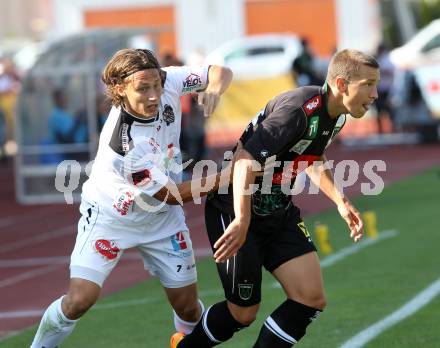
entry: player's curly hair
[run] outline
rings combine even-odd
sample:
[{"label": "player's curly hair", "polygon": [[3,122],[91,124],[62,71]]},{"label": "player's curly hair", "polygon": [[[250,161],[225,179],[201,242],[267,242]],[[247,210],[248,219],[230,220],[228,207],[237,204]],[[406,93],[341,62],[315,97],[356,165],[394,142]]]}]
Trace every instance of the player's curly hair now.
[{"label": "player's curly hair", "polygon": [[122,105],[122,97],[117,92],[117,85],[124,84],[127,77],[139,71],[147,69],[160,69],[161,67],[157,59],[151,50],[144,49],[124,49],[116,52],[104,68],[101,78],[104,83],[107,87],[106,94],[111,100],[113,105],[118,106]]},{"label": "player's curly hair", "polygon": [[332,58],[329,64],[326,81],[331,84],[335,81],[338,76],[342,77],[349,80],[358,74],[361,66],[363,65],[378,69],[379,65],[375,58],[372,56],[357,50],[351,49],[344,49],[344,50],[337,52]]}]

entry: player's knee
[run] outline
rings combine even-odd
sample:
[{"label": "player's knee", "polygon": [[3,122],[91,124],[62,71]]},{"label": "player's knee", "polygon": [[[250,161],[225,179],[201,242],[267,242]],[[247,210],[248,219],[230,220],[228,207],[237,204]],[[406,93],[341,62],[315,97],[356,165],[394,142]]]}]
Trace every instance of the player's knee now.
[{"label": "player's knee", "polygon": [[324,293],[320,291],[309,291],[293,297],[288,296],[293,300],[295,300],[308,306],[318,309],[322,311],[326,306],[327,303],[326,298]]},{"label": "player's knee", "polygon": [[256,319],[259,308],[259,304],[253,306],[247,307],[243,307],[235,305],[229,302],[228,306],[231,313],[235,320],[244,326],[248,326],[252,324]]},{"label": "player's knee", "polygon": [[186,303],[181,305],[174,309],[177,315],[182,319],[186,321],[192,322],[196,322],[200,319],[201,313],[200,305],[198,301],[197,301],[193,303]]},{"label": "player's knee", "polygon": [[308,299],[307,304],[308,306],[321,310],[321,311],[324,310],[327,304],[326,298],[324,294],[322,293],[318,294],[316,294]]},{"label": "player's knee", "polygon": [[74,292],[72,293],[68,293],[63,299],[62,307],[63,311],[67,318],[74,320],[79,318],[90,309],[96,301],[96,297],[79,292]]}]

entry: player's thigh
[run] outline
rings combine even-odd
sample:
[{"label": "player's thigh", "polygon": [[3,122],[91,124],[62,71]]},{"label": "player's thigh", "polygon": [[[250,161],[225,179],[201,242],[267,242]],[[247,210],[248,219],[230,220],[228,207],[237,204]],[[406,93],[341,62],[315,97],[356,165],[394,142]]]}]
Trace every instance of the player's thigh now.
[{"label": "player's thigh", "polygon": [[191,239],[187,230],[176,232],[170,236],[154,241],[139,245],[137,247],[141,254],[144,262],[144,267],[153,275],[158,277],[163,287],[173,289],[186,287],[197,282],[197,274],[194,253]]},{"label": "player's thigh", "polygon": [[[253,306],[261,302],[262,261],[262,250],[255,237],[253,231],[252,223],[247,234],[247,239],[236,255],[223,262],[216,264],[217,268],[224,291],[226,299],[230,302],[238,306],[245,307]],[[210,242],[212,247],[215,242],[223,233],[234,217],[221,212],[214,206],[207,201],[205,209],[206,226]]]},{"label": "player's thigh", "polygon": [[311,252],[294,258],[284,263],[272,272],[274,276],[280,283],[288,297],[296,301],[310,306],[318,308],[325,306],[325,299],[323,281],[320,268],[319,259],[316,252]]},{"label": "player's thigh", "polygon": [[198,298],[197,283],[192,284],[178,288],[170,288],[164,287],[165,292],[167,296],[169,302],[173,308],[177,312],[183,312],[187,311],[196,310],[199,306],[198,302]]},{"label": "player's thigh", "polygon": [[124,230],[119,230],[115,227],[102,222],[103,218],[100,213],[98,204],[82,202],[80,209],[82,214],[78,226],[78,232],[74,248],[71,256],[70,269],[70,277],[87,280],[95,283],[101,287],[107,277],[116,265],[122,256],[124,250],[132,245]]},{"label": "player's thigh", "polygon": [[279,281],[283,287],[288,297],[306,304],[321,304],[324,300],[324,295],[323,284],[319,261],[314,244],[308,231],[297,210],[290,207],[283,216],[279,218],[279,224],[274,237],[266,246],[264,265],[266,269],[272,273]]}]

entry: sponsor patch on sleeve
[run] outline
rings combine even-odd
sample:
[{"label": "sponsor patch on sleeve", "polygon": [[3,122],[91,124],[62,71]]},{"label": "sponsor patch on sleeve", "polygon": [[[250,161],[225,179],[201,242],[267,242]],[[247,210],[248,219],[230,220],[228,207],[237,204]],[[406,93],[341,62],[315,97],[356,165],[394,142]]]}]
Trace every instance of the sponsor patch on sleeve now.
[{"label": "sponsor patch on sleeve", "polygon": [[192,73],[187,76],[183,82],[183,86],[182,91],[184,93],[189,93],[197,90],[201,88],[202,86],[202,81],[201,77],[198,74]]},{"label": "sponsor patch on sleeve", "polygon": [[316,96],[308,100],[303,106],[304,109],[307,115],[310,116],[317,108],[321,107],[322,103],[322,97],[319,95]]}]

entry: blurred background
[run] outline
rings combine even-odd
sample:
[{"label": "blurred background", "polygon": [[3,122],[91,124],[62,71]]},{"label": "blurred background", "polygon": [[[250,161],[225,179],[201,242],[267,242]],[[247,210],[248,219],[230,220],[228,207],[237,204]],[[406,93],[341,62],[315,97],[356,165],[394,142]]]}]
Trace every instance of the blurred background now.
[{"label": "blurred background", "polygon": [[440,130],[440,0],[432,0],[171,0],[20,0],[12,1],[0,0],[0,156],[4,162],[15,156],[15,196],[21,203],[46,203],[64,200],[53,184],[57,164],[64,159],[74,159],[84,164],[94,157],[100,130],[109,108],[100,79],[103,66],[117,50],[125,47],[148,48],[154,50],[164,65],[216,63],[232,67],[235,78],[214,116],[206,121],[190,97],[183,100],[182,149],[186,157],[197,159],[216,154],[211,150],[233,143],[249,120],[273,95],[298,85],[323,83],[329,58],[335,50],[350,47],[366,51],[377,56],[382,67],[380,97],[375,108],[361,121],[349,122],[342,132],[342,140],[346,146],[438,142]]}]

